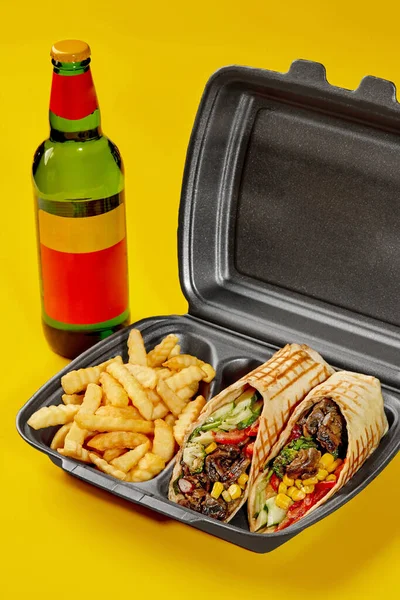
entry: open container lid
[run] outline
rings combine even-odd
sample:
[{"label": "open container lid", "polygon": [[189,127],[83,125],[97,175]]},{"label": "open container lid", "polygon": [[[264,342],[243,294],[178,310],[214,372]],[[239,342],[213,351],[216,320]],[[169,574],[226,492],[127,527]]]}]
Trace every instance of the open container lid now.
[{"label": "open container lid", "polygon": [[188,150],[182,193],[179,224],[180,277],[191,315],[280,346],[290,342],[304,342],[314,347],[336,366],[377,375],[386,385],[400,386],[400,106],[397,102],[395,86],[391,82],[373,77],[365,77],[355,91],[335,87],[327,83],[324,66],[299,59],[286,74],[236,66],[222,68],[208,81],[198,112]]}]

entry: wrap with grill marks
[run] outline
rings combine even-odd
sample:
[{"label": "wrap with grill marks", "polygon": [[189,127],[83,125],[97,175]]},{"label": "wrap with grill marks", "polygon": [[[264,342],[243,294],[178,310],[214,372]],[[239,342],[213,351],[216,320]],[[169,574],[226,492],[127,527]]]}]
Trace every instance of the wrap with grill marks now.
[{"label": "wrap with grill marks", "polygon": [[[227,503],[223,510],[219,511],[216,505],[216,513],[203,507],[208,503],[210,507],[213,503],[210,497],[211,487],[198,473],[196,481],[189,473],[187,487],[190,493],[185,495],[178,486],[187,469],[183,460],[184,453],[196,429],[200,429],[215,411],[235,401],[249,388],[258,392],[263,402],[262,412],[259,418],[258,434],[256,434],[251,462],[246,469],[250,481],[254,470],[258,471],[265,458],[270,452],[284,428],[294,407],[316,386],[329,378],[334,371],[317,352],[305,345],[288,344],[276,353],[266,362],[221,392],[207,403],[197,420],[186,434],[182,447],[177,456],[169,488],[169,499],[182,505],[225,522],[231,520],[247,499],[247,484],[244,488],[239,498]],[[203,495],[201,501],[192,502],[193,484],[196,488],[195,495]],[[227,453],[233,447],[228,443],[222,447]],[[224,504],[223,494],[217,499],[221,506]],[[208,488],[207,496],[203,493],[201,486]],[[224,483],[225,491],[229,485]],[[230,484],[236,482],[231,480]]]},{"label": "wrap with grill marks", "polygon": [[285,528],[317,508],[336,493],[342,486],[346,484],[378,446],[381,439],[388,429],[388,424],[384,410],[380,381],[374,377],[346,371],[340,371],[333,374],[328,380],[311,390],[303,401],[296,407],[278,441],[270,452],[265,452],[263,457],[259,456],[262,463],[261,469],[253,472],[249,486],[248,515],[251,532],[256,530],[255,505],[258,486],[269,469],[262,470],[264,466],[271,467],[273,459],[276,458],[289,441],[296,425],[309,414],[313,406],[322,401],[328,399],[336,404],[345,422],[347,438],[347,446],[340,472],[335,483],[323,497],[315,503],[310,502],[306,511],[299,511],[293,520],[284,521],[277,527],[262,528],[258,533],[268,533]]}]

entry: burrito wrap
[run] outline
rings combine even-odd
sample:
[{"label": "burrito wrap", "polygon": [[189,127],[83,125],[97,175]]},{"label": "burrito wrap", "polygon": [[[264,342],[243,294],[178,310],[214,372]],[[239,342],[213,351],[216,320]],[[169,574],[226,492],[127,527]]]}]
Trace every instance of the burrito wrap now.
[{"label": "burrito wrap", "polygon": [[[327,379],[334,371],[317,352],[305,345],[288,344],[273,355],[269,361],[261,365],[221,392],[207,403],[197,420],[186,434],[181,450],[177,454],[174,468],[169,487],[169,499],[177,503],[178,496],[174,490],[173,483],[181,474],[181,461],[183,450],[191,433],[198,427],[202,425],[212,413],[229,402],[236,400],[249,385],[260,393],[264,402],[260,418],[259,431],[255,442],[252,462],[249,479],[251,481],[253,471],[258,473],[263,463],[263,459],[271,450],[285,426],[290,414],[293,409],[307,394],[311,389]],[[228,517],[225,522],[231,520],[245,502],[247,498],[247,486],[236,509]]]},{"label": "burrito wrap", "polygon": [[[288,442],[293,428],[304,413],[325,397],[329,397],[338,405],[346,423],[348,439],[348,446],[343,468],[334,487],[318,502],[307,511],[307,515],[317,508],[338,491],[355,473],[377,447],[382,437],[388,429],[388,424],[384,410],[380,381],[374,377],[346,371],[339,371],[308,393],[307,397],[295,408],[281,436],[269,454],[264,454],[262,467],[274,459]],[[254,506],[257,484],[263,477],[263,473],[253,470],[253,478],[249,483],[248,515],[251,531],[255,531]]]}]

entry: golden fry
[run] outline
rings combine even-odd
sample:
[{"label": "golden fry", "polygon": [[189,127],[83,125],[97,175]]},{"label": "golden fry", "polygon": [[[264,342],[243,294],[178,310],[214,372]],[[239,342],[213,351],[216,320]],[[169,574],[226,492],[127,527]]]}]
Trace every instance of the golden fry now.
[{"label": "golden fry", "polygon": [[124,448],[111,448],[104,451],[103,456],[104,460],[106,460],[106,462],[110,462],[114,459],[119,457],[126,453],[128,451]]},{"label": "golden fry", "polygon": [[152,419],[154,420],[158,419],[162,419],[169,413],[169,409],[164,403],[161,399],[158,404],[156,404],[153,408],[153,414]]},{"label": "golden fry", "polygon": [[168,408],[173,415],[177,417],[182,411],[186,404],[186,401],[180,398],[175,392],[171,390],[166,381],[160,380],[157,386],[157,391]]},{"label": "golden fry", "polygon": [[65,438],[67,434],[71,428],[73,424],[73,422],[69,422],[61,427],[60,428],[56,433],[53,438],[51,444],[51,449],[56,450],[63,447],[64,445]]},{"label": "golden fry", "polygon": [[[90,383],[87,388],[82,405],[79,408],[77,415],[93,415],[100,405],[102,398],[102,390],[98,385]],[[78,456],[80,455],[80,451],[87,435],[87,430],[80,428],[75,420],[71,428],[66,437],[64,446],[65,450]]]},{"label": "golden fry", "polygon": [[82,404],[84,395],[82,394],[63,394],[62,396],[62,400],[65,405],[69,404],[78,405]]},{"label": "golden fry", "polygon": [[191,426],[197,419],[206,402],[203,396],[198,396],[196,399],[186,405],[181,414],[177,420],[173,428],[173,432],[176,442],[181,446],[182,446],[186,433],[188,432]]},{"label": "golden fry", "polygon": [[111,374],[124,388],[133,404],[139,411],[144,418],[148,420],[152,418],[153,405],[147,396],[144,389],[137,380],[127,369],[123,364],[109,364],[106,371]]},{"label": "golden fry", "polygon": [[87,445],[95,450],[102,451],[115,448],[120,448],[129,449],[134,448],[146,442],[148,439],[144,434],[124,431],[116,431],[114,432],[110,432],[98,434],[89,441]]},{"label": "golden fry", "polygon": [[119,417],[131,419],[142,419],[142,417],[137,409],[131,405],[122,407],[118,407],[110,405],[107,405],[99,407],[95,414],[101,416]]},{"label": "golden fry", "polygon": [[178,343],[178,337],[175,335],[169,334],[157,345],[148,353],[147,358],[147,362],[148,366],[153,367],[157,367],[161,366],[164,361],[168,358],[169,354],[174,346]]},{"label": "golden fry", "polygon": [[176,421],[176,419],[172,413],[170,413],[165,416],[164,420],[169,426],[173,428],[174,425]]},{"label": "golden fry", "polygon": [[149,439],[147,441],[134,449],[131,450],[119,457],[114,459],[111,464],[116,468],[126,473],[136,466],[149,450],[151,445]]},{"label": "golden fry", "polygon": [[129,402],[129,398],[127,393],[123,387],[107,372],[103,372],[100,377],[100,383],[102,386],[106,404],[111,405],[117,407],[124,407],[128,406]]},{"label": "golden fry", "polygon": [[153,433],[154,429],[154,425],[152,421],[148,421],[139,419],[127,419],[119,417],[111,417],[95,415],[80,415],[76,415],[76,421],[79,426],[90,431],[106,432],[127,431],[146,434]]},{"label": "golden fry", "polygon": [[169,358],[167,361],[163,363],[163,366],[173,370],[177,370],[178,371],[190,366],[197,366],[202,369],[204,373],[203,380],[208,383],[212,381],[215,376],[215,371],[211,365],[199,359],[194,356],[186,354],[181,354]]},{"label": "golden fry", "polygon": [[81,406],[71,404],[67,405],[61,404],[56,406],[52,405],[47,407],[43,407],[34,413],[27,422],[29,426],[36,430],[47,427],[58,425],[63,425],[72,421]]},{"label": "golden fry", "polygon": [[195,383],[177,390],[176,394],[182,399],[187,401],[193,397],[197,392],[199,388],[199,383]]},{"label": "golden fry", "polygon": [[99,383],[100,376],[107,366],[113,363],[122,364],[122,359],[120,355],[116,357],[104,362],[97,366],[71,371],[61,378],[61,384],[66,394],[71,395],[86,390],[89,383]]},{"label": "golden fry", "polygon": [[165,461],[160,457],[152,453],[148,452],[139,462],[136,468],[132,469],[127,476],[127,480],[133,482],[141,482],[146,481],[151,479],[162,471],[165,467]]},{"label": "golden fry", "polygon": [[168,378],[173,374],[169,369],[165,368],[158,368],[156,369],[157,381],[164,380],[165,380]]},{"label": "golden fry", "polygon": [[133,364],[128,363],[124,365],[128,370],[139,382],[144,388],[154,389],[157,383],[157,372],[152,368],[144,366]]},{"label": "golden fry", "polygon": [[198,382],[202,380],[205,374],[197,365],[193,365],[184,368],[180,371],[168,378],[167,385],[175,392],[182,388]]},{"label": "golden fry", "polygon": [[169,353],[168,358],[171,358],[180,354],[181,350],[181,348],[179,344],[176,344]]},{"label": "golden fry", "polygon": [[154,437],[152,451],[155,454],[159,456],[167,463],[171,460],[174,455],[175,451],[175,440],[172,428],[164,421],[162,419],[158,419],[153,423],[155,424]]},{"label": "golden fry", "polygon": [[90,456],[89,458],[89,453],[85,448],[81,448],[79,449],[79,453],[76,453],[72,451],[67,450],[64,448],[59,448],[58,447],[57,452],[64,456],[66,456],[83,462],[90,463],[91,463]]},{"label": "golden fry", "polygon": [[114,477],[121,480],[126,480],[126,474],[105,461],[105,460],[101,458],[96,454],[90,451],[89,456],[92,463],[96,465],[99,469],[105,473]]},{"label": "golden fry", "polygon": [[142,336],[140,331],[136,329],[132,329],[129,334],[127,345],[128,345],[128,349],[129,363],[139,365],[147,366],[147,357],[145,348]]}]

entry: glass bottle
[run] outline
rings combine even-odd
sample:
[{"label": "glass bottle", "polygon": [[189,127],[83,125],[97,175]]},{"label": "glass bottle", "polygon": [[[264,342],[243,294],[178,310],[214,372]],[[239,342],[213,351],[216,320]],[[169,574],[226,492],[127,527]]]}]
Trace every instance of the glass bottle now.
[{"label": "glass bottle", "polygon": [[66,40],[54,44],[51,51],[53,74],[49,113],[50,137],[39,146],[34,157],[32,170],[35,200],[43,329],[49,345],[56,353],[72,359],[91,346],[129,323],[128,279],[123,165],[117,146],[102,134],[98,103],[90,69],[90,48],[84,41]]}]

